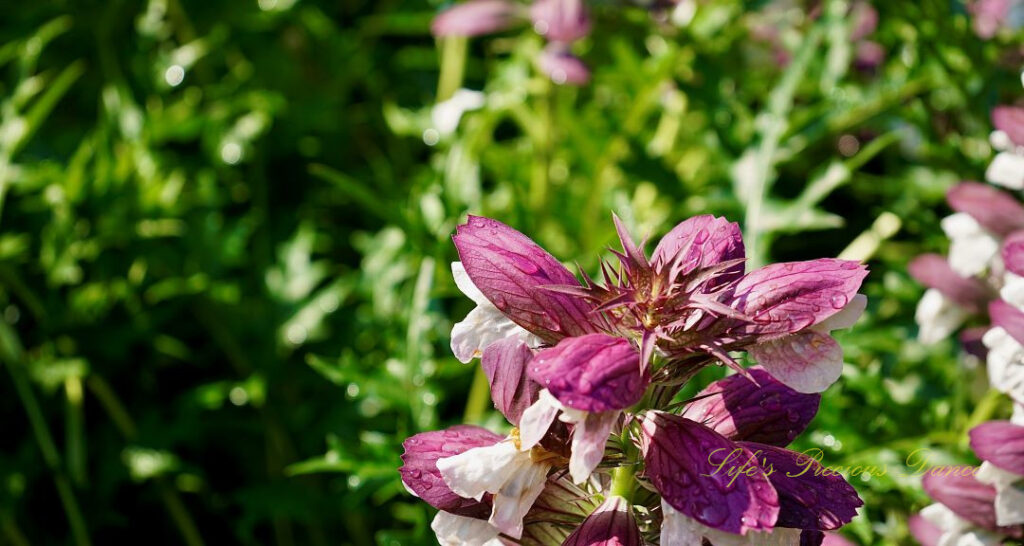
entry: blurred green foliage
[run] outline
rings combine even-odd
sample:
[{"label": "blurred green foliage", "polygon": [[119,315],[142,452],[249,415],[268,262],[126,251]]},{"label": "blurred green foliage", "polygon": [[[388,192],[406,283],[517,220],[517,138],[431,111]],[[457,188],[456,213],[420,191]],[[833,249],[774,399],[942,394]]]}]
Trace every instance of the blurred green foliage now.
[{"label": "blurred green foliage", "polygon": [[[1004,411],[950,341],[928,350],[914,340],[913,308],[921,292],[904,271],[907,259],[924,250],[942,250],[943,190],[959,179],[980,177],[992,153],[987,143],[989,108],[1020,96],[1021,34],[1006,33],[984,42],[973,34],[963,4],[943,1],[877,3],[883,64],[869,71],[853,69],[852,21],[843,2],[826,1],[815,19],[799,8],[728,0],[701,3],[691,24],[677,29],[639,8],[595,1],[595,32],[577,51],[593,69],[593,82],[582,88],[553,86],[531,66],[541,40],[527,29],[467,42],[436,43],[427,30],[439,2],[116,0],[3,4],[0,11],[0,388],[5,431],[0,440],[0,542],[15,544],[431,544],[430,508],[403,492],[396,470],[405,436],[464,420],[503,426],[484,398],[469,397],[475,367],[458,364],[447,349],[449,328],[471,308],[450,280],[451,232],[468,211],[497,217],[534,237],[558,256],[591,269],[614,238],[609,212],[615,210],[639,233],[661,234],[687,215],[711,212],[742,222],[754,262],[839,255],[870,260],[869,311],[858,327],[839,336],[850,362],[800,446],[824,448],[828,464],[890,464],[892,476],[855,481],[867,505],[847,534],[864,544],[906,543],[905,516],[927,502],[915,480],[894,477],[908,452],[933,447],[936,460],[970,460],[963,434],[969,424]],[[484,108],[466,114],[454,135],[436,133],[430,107],[455,89],[437,86],[442,70],[487,95]],[[792,53],[786,65],[749,30],[765,23],[778,30],[778,46]]]}]

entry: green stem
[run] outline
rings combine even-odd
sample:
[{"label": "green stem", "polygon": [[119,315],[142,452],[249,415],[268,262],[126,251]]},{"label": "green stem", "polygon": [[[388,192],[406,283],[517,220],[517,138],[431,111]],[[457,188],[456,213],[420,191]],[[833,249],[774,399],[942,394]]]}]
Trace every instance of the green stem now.
[{"label": "green stem", "polygon": [[30,425],[46,465],[51,472],[75,542],[79,546],[88,546],[90,542],[85,522],[69,481],[61,466],[60,456],[42,411],[23,366],[23,350],[15,332],[6,323],[0,323],[0,358],[5,362],[19,397],[28,417]]},{"label": "green stem", "polygon": [[437,94],[437,102],[441,102],[452,97],[462,84],[467,50],[467,38],[458,36],[449,36],[441,39],[441,54],[440,73]]},{"label": "green stem", "polygon": [[634,470],[634,465],[629,464],[617,467],[613,472],[610,494],[619,496],[624,498],[630,502],[635,487]]},{"label": "green stem", "polygon": [[534,158],[531,176],[529,202],[533,211],[543,211],[547,202],[552,146],[554,139],[552,134],[553,126],[553,95],[554,87],[550,80],[542,77],[543,87],[538,100],[540,113],[538,117],[541,129],[535,133],[533,145],[534,149]]},{"label": "green stem", "polygon": [[[765,264],[767,253],[762,236],[763,221],[761,217],[763,204],[775,178],[774,169],[778,159],[777,154],[781,139],[789,127],[788,118],[798,83],[810,64],[822,36],[822,28],[816,25],[807,34],[799,52],[769,96],[767,109],[759,115],[757,121],[759,142],[756,148],[749,150],[741,162],[753,161],[753,169],[738,169],[734,172],[738,193],[746,195],[746,210],[744,225],[744,236],[751,269]],[[746,159],[747,154],[752,154],[751,159]]]}]

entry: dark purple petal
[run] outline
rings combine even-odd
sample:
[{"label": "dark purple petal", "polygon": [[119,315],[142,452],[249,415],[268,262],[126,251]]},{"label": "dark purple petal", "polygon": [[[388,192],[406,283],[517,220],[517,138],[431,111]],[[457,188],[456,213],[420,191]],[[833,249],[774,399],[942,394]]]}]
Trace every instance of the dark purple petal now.
[{"label": "dark purple petal", "polygon": [[935,289],[964,309],[972,313],[980,312],[991,297],[989,290],[977,279],[963,277],[953,271],[945,257],[935,254],[925,254],[917,257],[908,264],[908,271],[913,278],[926,287]]},{"label": "dark purple petal", "polygon": [[1020,276],[1024,276],[1024,231],[1018,231],[1009,235],[1004,241],[1001,253],[1006,269],[1015,274]]},{"label": "dark purple petal", "polygon": [[972,449],[979,458],[990,463],[995,466],[1018,475],[1024,475],[1024,426],[1016,425],[1008,421],[990,421],[974,427],[969,433]]},{"label": "dark purple petal", "polygon": [[984,360],[987,358],[988,348],[984,345],[983,340],[984,334],[991,328],[988,326],[980,326],[963,329],[959,336],[960,344],[965,353],[972,355],[980,360]]},{"label": "dark purple petal", "polygon": [[707,428],[688,419],[662,412],[650,411],[642,423],[641,448],[643,452],[647,476],[666,502],[675,509],[709,527],[732,533],[744,534],[749,530],[769,530],[774,526],[779,514],[779,498],[764,472],[750,451]]},{"label": "dark purple petal", "polygon": [[[660,240],[652,255],[651,262],[664,267],[675,265],[679,274],[686,274],[698,269],[710,267],[722,262],[746,258],[741,231],[738,224],[729,222],[725,219],[707,215],[702,215],[687,219],[676,226]],[[742,276],[745,267],[742,263],[738,263],[719,274],[714,281],[718,283],[729,282]]]},{"label": "dark purple petal", "polygon": [[811,329],[784,337],[773,339],[747,347],[749,355],[774,377],[793,389],[803,393],[815,393],[824,391],[841,377],[843,362],[842,348],[829,334]]},{"label": "dark purple petal", "polygon": [[510,337],[493,343],[484,350],[481,363],[489,381],[492,400],[495,406],[512,424],[517,425],[524,410],[536,401],[541,387],[527,377],[527,365],[534,356],[528,345],[516,337]]},{"label": "dark purple petal", "polygon": [[585,4],[582,0],[535,0],[530,9],[530,16],[533,23],[534,30],[551,41],[567,43],[583,38],[589,33],[591,24]]},{"label": "dark purple petal", "polygon": [[540,351],[529,365],[528,376],[543,386],[563,405],[570,408],[591,412],[599,412],[624,409],[638,402],[642,397],[650,379],[648,371],[641,372],[638,352],[628,340],[601,334],[590,334],[584,336],[564,339],[554,347]]},{"label": "dark purple petal", "polygon": [[583,85],[590,81],[590,71],[582,61],[564,48],[554,44],[550,44],[541,53],[538,58],[538,68],[556,84]]},{"label": "dark purple petal", "polygon": [[805,529],[814,529],[826,531],[835,530],[848,523],[856,516],[856,509],[864,504],[856,491],[840,474],[824,467],[809,456],[779,447],[751,442],[738,442],[752,452],[766,470],[770,468],[769,479],[778,493],[780,509],[776,526]]},{"label": "dark purple petal", "polygon": [[908,519],[908,528],[915,539],[923,546],[938,546],[939,543],[944,533],[940,528],[923,517],[915,514]]},{"label": "dark purple petal", "polygon": [[993,300],[989,305],[989,312],[992,324],[996,326],[1001,327],[1020,344],[1024,345],[1024,313],[1012,305],[1002,300]]},{"label": "dark purple petal", "polygon": [[823,546],[825,538],[825,533],[815,530],[801,530],[799,546]]},{"label": "dark purple petal", "polygon": [[643,542],[629,503],[621,497],[612,495],[587,518],[561,545],[563,546],[643,546]]},{"label": "dark purple petal", "polygon": [[506,29],[516,22],[519,6],[512,0],[470,0],[469,1],[455,5],[436,16],[431,25],[431,31],[434,36],[474,36],[492,33]]},{"label": "dark purple petal", "polygon": [[1024,108],[1009,106],[998,106],[993,109],[991,113],[992,122],[995,128],[1006,133],[1012,142],[1018,146],[1024,146]]},{"label": "dark purple petal", "polygon": [[712,383],[695,396],[696,400],[687,406],[682,416],[702,424],[729,439],[736,441],[744,440],[785,447],[806,428],[817,412],[821,397],[817,394],[802,394],[786,386],[759,366],[747,369],[757,384],[740,375],[733,375]]},{"label": "dark purple petal", "polygon": [[1001,237],[1009,234],[1014,231],[1024,228],[1024,207],[1011,195],[986,184],[975,182],[963,182],[950,189],[947,193],[947,200],[952,210],[969,214],[973,218],[986,230]]},{"label": "dark purple petal", "polygon": [[552,345],[564,337],[596,332],[591,305],[580,297],[542,289],[550,285],[579,285],[576,277],[552,256],[523,234],[500,222],[487,218],[470,216],[467,223],[459,226],[453,239],[467,273],[472,281],[488,300],[513,321]]},{"label": "dark purple petal", "polygon": [[503,440],[503,437],[480,427],[469,425],[457,425],[444,430],[420,433],[410,437],[403,443],[404,452],[402,456],[403,464],[399,471],[407,488],[420,498],[435,508],[459,515],[486,519],[490,515],[491,509],[490,503],[461,497],[451,491],[442,478],[436,464],[438,459],[454,456],[473,448],[493,445]]},{"label": "dark purple petal", "polygon": [[778,336],[797,332],[822,321],[842,310],[854,297],[867,273],[866,267],[854,261],[834,259],[819,259],[810,261],[772,264],[749,273],[738,282],[735,289],[733,306],[752,319],[752,323],[746,323],[734,329],[737,333],[771,336]]},{"label": "dark purple petal", "polygon": [[988,530],[1004,532],[1013,536],[1020,536],[1020,527],[1008,528],[1001,528],[997,525],[995,506],[996,491],[994,487],[980,482],[973,476],[978,468],[966,466],[949,466],[947,467],[933,467],[923,476],[922,485],[926,493],[933,499],[943,504],[961,518]]}]

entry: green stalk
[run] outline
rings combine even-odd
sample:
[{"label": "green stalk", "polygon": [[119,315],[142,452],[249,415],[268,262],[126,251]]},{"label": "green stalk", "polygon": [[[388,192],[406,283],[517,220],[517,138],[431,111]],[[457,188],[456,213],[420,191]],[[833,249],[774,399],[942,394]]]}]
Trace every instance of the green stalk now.
[{"label": "green stalk", "polygon": [[437,102],[441,102],[452,97],[462,84],[465,66],[468,43],[466,37],[450,36],[441,39],[441,52],[440,73],[437,94]]},{"label": "green stalk", "polygon": [[630,464],[617,467],[613,472],[610,494],[622,497],[628,501],[631,501],[635,486],[634,471],[634,465]]},{"label": "green stalk", "polygon": [[84,426],[84,418],[82,382],[80,377],[75,376],[65,379],[66,411],[66,425],[65,436],[66,450],[68,462],[67,467],[72,480],[76,485],[81,486],[86,483],[86,456]]},{"label": "green stalk", "polygon": [[540,78],[543,87],[538,100],[540,130],[535,132],[533,141],[534,155],[530,184],[529,203],[532,211],[543,211],[546,207],[552,150],[554,139],[552,134],[553,126],[553,118],[554,86],[548,78]]},{"label": "green stalk", "polygon": [[808,67],[822,36],[822,28],[816,25],[808,33],[797,55],[770,94],[766,111],[759,114],[757,121],[759,140],[757,147],[749,150],[743,155],[753,154],[749,161],[741,159],[740,164],[753,161],[749,177],[744,176],[746,169],[733,171],[738,194],[745,195],[744,241],[748,241],[747,250],[751,268],[759,267],[765,263],[767,255],[762,239],[762,207],[775,177],[773,171],[778,159],[777,154],[781,138],[788,129],[788,118],[797,86]]},{"label": "green stalk", "polygon": [[44,462],[52,475],[76,545],[81,546],[88,546],[90,542],[86,525],[69,480],[62,468],[60,456],[42,411],[23,366],[23,350],[15,332],[5,323],[0,322],[0,358],[4,361],[14,383],[15,389],[28,417],[32,431],[43,457]]}]

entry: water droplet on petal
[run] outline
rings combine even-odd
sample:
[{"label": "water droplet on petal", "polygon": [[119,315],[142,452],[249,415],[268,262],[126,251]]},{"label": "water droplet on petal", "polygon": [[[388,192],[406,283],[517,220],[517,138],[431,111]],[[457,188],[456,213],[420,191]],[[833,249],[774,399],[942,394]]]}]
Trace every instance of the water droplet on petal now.
[{"label": "water droplet on petal", "polygon": [[834,294],[830,299],[830,303],[834,309],[841,309],[845,307],[848,303],[848,299],[845,295],[841,294]]}]

